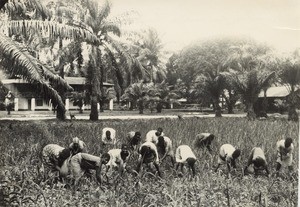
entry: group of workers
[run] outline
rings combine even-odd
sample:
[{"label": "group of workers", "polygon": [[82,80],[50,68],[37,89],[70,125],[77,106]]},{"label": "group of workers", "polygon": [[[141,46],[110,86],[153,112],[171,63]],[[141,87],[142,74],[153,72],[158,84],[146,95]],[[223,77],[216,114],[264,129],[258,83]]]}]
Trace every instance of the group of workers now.
[{"label": "group of workers", "polygon": [[[146,140],[142,143],[141,133],[137,131],[132,131],[128,133],[126,143],[122,144],[120,148],[116,148],[117,143],[116,136],[116,130],[112,128],[106,127],[102,131],[102,144],[111,149],[99,156],[92,155],[87,153],[87,148],[85,143],[77,137],[73,138],[72,142],[67,149],[55,144],[49,144],[44,147],[42,153],[42,158],[43,162],[46,166],[50,167],[50,171],[58,171],[61,177],[71,176],[77,184],[79,180],[85,173],[90,173],[90,170],[96,170],[96,178],[101,184],[101,172],[104,165],[106,168],[106,174],[110,168],[112,170],[118,169],[121,174],[126,170],[126,165],[130,156],[135,153],[138,154],[136,172],[140,172],[143,165],[154,166],[159,176],[161,177],[160,164],[169,156],[173,166],[177,171],[180,166],[182,176],[185,164],[191,172],[193,177],[196,175],[195,164],[197,159],[191,147],[187,145],[181,145],[176,148],[175,155],[173,149],[172,140],[164,134],[163,129],[159,128],[155,130],[150,130],[146,135]],[[282,166],[287,166],[290,172],[292,171],[293,153],[294,147],[292,138],[287,138],[277,142],[277,161],[276,172],[278,173]],[[236,161],[241,154],[241,150],[236,148],[230,144],[223,144],[219,149],[218,164],[215,170],[216,173],[221,164],[226,164],[229,172],[232,168],[236,168]],[[254,147],[251,152],[246,166],[243,173],[246,174],[250,165],[252,165],[256,176],[260,170],[265,170],[269,176],[269,169],[263,149],[259,147]],[[216,136],[210,133],[202,133],[197,135],[193,141],[195,149],[204,148],[212,153],[211,145]]]}]

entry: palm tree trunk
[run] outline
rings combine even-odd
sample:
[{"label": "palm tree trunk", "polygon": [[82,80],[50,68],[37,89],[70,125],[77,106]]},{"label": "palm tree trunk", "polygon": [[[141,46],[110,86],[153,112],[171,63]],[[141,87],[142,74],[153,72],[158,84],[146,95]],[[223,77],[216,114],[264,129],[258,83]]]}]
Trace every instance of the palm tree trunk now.
[{"label": "palm tree trunk", "polygon": [[254,111],[254,104],[252,102],[248,102],[246,105],[247,111],[247,116],[249,120],[255,120],[256,119],[256,115]]},{"label": "palm tree trunk", "polygon": [[157,109],[157,113],[161,113],[163,108],[163,104],[160,102],[158,102],[156,109]]},{"label": "palm tree trunk", "polygon": [[139,114],[143,114],[144,106],[144,102],[142,98],[138,100],[138,102]]},{"label": "palm tree trunk", "polygon": [[97,102],[98,103],[97,95],[95,96],[96,95],[92,96],[91,103],[91,109],[90,116],[90,120],[95,121],[97,121],[99,119],[98,116]]},{"label": "palm tree trunk", "polygon": [[[61,108],[62,107],[57,107],[57,109],[56,118],[60,120],[65,120],[66,118],[65,111],[66,113],[65,109]],[[60,56],[59,61],[59,74],[64,80],[64,67],[62,63],[63,63],[63,60]],[[62,99],[63,103],[65,103],[65,90],[63,89],[59,89],[57,90]],[[63,46],[62,38],[59,37],[59,50],[61,50]]]},{"label": "palm tree trunk", "polygon": [[216,117],[222,117],[222,115],[221,108],[219,104],[219,99],[215,99],[214,102],[215,116]]}]

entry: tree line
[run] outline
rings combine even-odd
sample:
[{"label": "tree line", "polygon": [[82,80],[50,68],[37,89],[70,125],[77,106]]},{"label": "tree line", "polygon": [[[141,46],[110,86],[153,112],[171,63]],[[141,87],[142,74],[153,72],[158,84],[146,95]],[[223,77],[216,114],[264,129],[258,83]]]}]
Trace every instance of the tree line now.
[{"label": "tree line", "polygon": [[[74,101],[80,105],[84,102],[91,105],[90,120],[98,120],[97,102],[102,110],[104,103],[112,95],[111,91],[106,89],[103,84],[108,81],[114,83],[114,94],[118,101],[131,101],[131,107],[136,106],[142,114],[146,104],[160,112],[164,105],[174,102],[181,97],[187,98],[188,102],[206,104],[212,103],[216,116],[221,116],[220,97],[225,99],[229,114],[232,113],[236,103],[239,99],[245,104],[248,118],[253,119],[257,116],[254,105],[261,90],[265,91],[272,85],[284,85],[288,87],[290,94],[288,99],[289,119],[298,120],[296,109],[299,97],[296,92],[300,82],[299,51],[296,51],[288,57],[284,58],[276,56],[271,48],[249,39],[226,38],[214,39],[193,43],[170,57],[165,64],[165,56],[162,43],[157,33],[153,28],[142,31],[129,31],[124,28],[134,21],[135,12],[124,12],[122,15],[111,17],[111,4],[107,1],[100,3],[94,0],[84,1],[80,0],[59,2],[60,1],[18,0],[6,0],[0,6],[1,15],[0,28],[0,64],[3,70],[11,77],[21,77],[36,86],[45,100],[50,100],[57,109],[57,118],[62,120],[66,118],[64,101],[71,92]],[[78,76],[86,78],[85,92],[74,92],[72,87],[64,80],[64,76]]]}]

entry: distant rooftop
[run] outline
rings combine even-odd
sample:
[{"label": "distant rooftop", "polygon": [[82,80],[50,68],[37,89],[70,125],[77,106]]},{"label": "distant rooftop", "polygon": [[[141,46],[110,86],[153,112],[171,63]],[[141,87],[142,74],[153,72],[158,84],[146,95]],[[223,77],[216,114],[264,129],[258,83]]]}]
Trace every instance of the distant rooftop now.
[{"label": "distant rooftop", "polygon": [[[84,77],[65,77],[64,79],[67,81],[69,85],[84,85],[85,83],[86,78]],[[22,83],[28,83],[28,82],[22,79],[3,79],[5,80],[1,80],[3,84],[7,84]],[[105,86],[113,86],[114,84],[109,83],[105,82],[102,84]]]},{"label": "distant rooftop", "polygon": [[[280,86],[276,87],[272,87],[268,88],[266,93],[267,97],[285,97],[289,95],[290,93],[290,92],[286,86]],[[264,97],[264,93],[262,90],[259,95],[259,97]]]}]

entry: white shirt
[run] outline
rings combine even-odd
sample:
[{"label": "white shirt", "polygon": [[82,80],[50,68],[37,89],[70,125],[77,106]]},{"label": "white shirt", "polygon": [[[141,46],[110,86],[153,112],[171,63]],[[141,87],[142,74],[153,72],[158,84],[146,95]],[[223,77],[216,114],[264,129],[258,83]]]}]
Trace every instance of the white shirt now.
[{"label": "white shirt", "polygon": [[163,136],[166,147],[165,148],[165,153],[166,151],[167,155],[171,155],[172,156],[173,155],[173,151],[172,142],[170,138],[165,136]]},{"label": "white shirt", "polygon": [[55,156],[53,157],[58,158],[59,154],[64,148],[56,144],[49,144],[45,146],[42,151],[42,155],[44,160],[49,158],[51,156]]},{"label": "white shirt", "polygon": [[251,152],[251,153],[253,156],[252,160],[256,160],[258,158],[263,158],[261,159],[266,160],[265,155],[263,151],[260,147],[254,147]]},{"label": "white shirt", "polygon": [[[146,142],[144,143],[140,146],[139,151],[140,152],[142,147],[145,146],[151,147],[149,148],[152,149],[155,154],[156,158],[155,162],[156,161],[158,164],[159,160],[158,155],[157,148],[155,144],[151,142]],[[143,158],[142,157],[142,155],[140,155],[139,159]]]},{"label": "white shirt", "polygon": [[283,159],[286,158],[290,157],[292,154],[294,150],[294,146],[292,142],[289,148],[285,148],[285,141],[284,139],[279,141],[278,141],[276,145],[276,146],[278,153],[282,153]]},{"label": "white shirt", "polygon": [[[106,127],[104,129],[103,127],[102,134],[102,142],[106,144],[116,144],[116,130],[112,128]],[[111,135],[111,140],[107,140],[106,135],[106,131],[110,131]]]},{"label": "white shirt", "polygon": [[91,162],[95,165],[92,167],[99,167],[101,164],[101,158],[98,156],[91,155],[86,153],[79,153],[75,155],[71,158],[70,165],[70,169],[73,177],[77,180],[83,175],[86,169],[82,169],[81,164],[83,160],[86,160]]},{"label": "white shirt", "polygon": [[[146,142],[152,142],[156,144],[158,140],[158,137],[155,133],[158,131],[156,130],[150,130],[146,135]],[[161,136],[164,136],[164,134],[162,131]]]},{"label": "white shirt", "polygon": [[181,163],[185,163],[188,158],[192,158],[196,159],[196,157],[194,153],[192,152],[191,148],[187,145],[179,145],[181,146],[177,147],[175,156],[176,162]]},{"label": "white shirt", "polygon": [[116,167],[120,164],[122,164],[126,162],[128,160],[129,156],[126,157],[125,161],[123,160],[121,156],[121,151],[123,150],[119,149],[112,149],[108,151],[109,156],[110,154],[110,159],[108,163],[107,162],[106,166]]},{"label": "white shirt", "polygon": [[232,155],[236,149],[230,144],[225,144],[220,147],[219,156],[225,159],[226,162],[230,161],[230,160],[232,157]]}]

